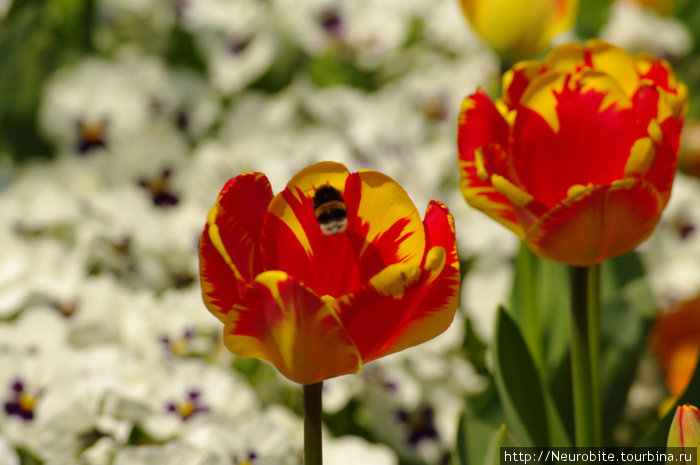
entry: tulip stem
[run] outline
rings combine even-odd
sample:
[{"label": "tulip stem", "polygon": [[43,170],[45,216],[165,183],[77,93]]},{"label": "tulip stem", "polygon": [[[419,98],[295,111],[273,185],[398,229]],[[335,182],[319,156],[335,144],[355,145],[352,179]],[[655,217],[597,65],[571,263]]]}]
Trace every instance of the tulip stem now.
[{"label": "tulip stem", "polygon": [[601,369],[600,288],[600,265],[594,265],[586,267],[570,266],[572,319],[571,320],[571,357],[575,428],[575,445],[581,447],[594,447],[602,445]]},{"label": "tulip stem", "polygon": [[322,465],[322,446],[321,425],[322,403],[321,399],[322,385],[322,381],[308,385],[303,385],[304,401],[304,465]]}]

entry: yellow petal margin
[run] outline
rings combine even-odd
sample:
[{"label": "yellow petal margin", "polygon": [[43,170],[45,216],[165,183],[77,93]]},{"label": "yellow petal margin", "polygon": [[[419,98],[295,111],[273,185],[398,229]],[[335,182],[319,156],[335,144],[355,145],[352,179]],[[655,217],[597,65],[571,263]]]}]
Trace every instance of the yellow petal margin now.
[{"label": "yellow petal margin", "polygon": [[394,259],[399,262],[419,265],[423,257],[425,249],[425,234],[423,224],[418,211],[408,195],[402,187],[390,177],[376,171],[360,170],[358,172],[361,182],[361,195],[357,215],[364,225],[368,228],[366,238],[367,242],[365,248],[380,239],[382,235],[397,223],[404,221],[401,238],[394,253]]},{"label": "yellow petal margin", "polygon": [[331,303],[327,303],[312,291],[282,271],[268,271],[259,275],[228,314],[224,329],[224,343],[229,350],[238,355],[270,361],[289,380],[302,384],[311,384],[330,377],[359,372],[362,365],[359,352],[333,310]]}]

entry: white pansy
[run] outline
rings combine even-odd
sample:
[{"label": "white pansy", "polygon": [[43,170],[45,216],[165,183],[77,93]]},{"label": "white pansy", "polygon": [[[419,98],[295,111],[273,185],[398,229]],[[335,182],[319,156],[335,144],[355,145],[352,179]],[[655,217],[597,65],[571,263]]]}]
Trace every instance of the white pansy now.
[{"label": "white pansy", "polygon": [[0,0],[0,21],[4,20],[5,17],[12,6],[13,0]]},{"label": "white pansy", "polygon": [[181,441],[174,440],[162,445],[149,445],[125,447],[118,450],[114,458],[113,465],[179,465],[183,464],[194,465],[218,465],[219,463],[214,455],[205,450],[199,449]]},{"label": "white pansy", "polygon": [[272,65],[277,49],[277,38],[271,25],[269,13],[263,3],[252,0],[211,0],[204,2],[189,2],[184,10],[183,24],[195,37],[200,48],[207,61],[211,82],[217,89],[225,94],[237,93],[263,74]]},{"label": "white pansy", "polygon": [[300,455],[301,442],[297,441],[297,435],[289,433],[289,422],[293,423],[297,431],[300,427],[300,419],[291,413],[280,407],[274,407],[229,423],[212,421],[207,423],[200,423],[188,429],[188,433],[184,440],[191,444],[204,450],[210,451],[218,457],[221,463],[231,463],[235,465],[297,465],[301,464]]},{"label": "white pansy", "polygon": [[75,294],[73,302],[74,310],[69,319],[69,340],[75,347],[82,347],[100,345],[111,343],[122,342],[120,331],[125,325],[128,313],[138,311],[145,315],[153,306],[153,300],[150,293],[146,291],[137,291],[125,287],[108,274],[103,274],[86,279]]},{"label": "white pansy", "polygon": [[411,19],[400,6],[401,2],[394,0],[359,0],[348,3],[348,15],[346,40],[348,45],[354,52],[357,63],[360,67],[372,69],[382,66],[386,62],[392,59],[406,42],[410,31]]},{"label": "white pansy", "polygon": [[18,238],[14,231],[9,231],[2,229],[0,233],[0,240],[3,246],[0,250],[0,319],[11,316],[19,311],[26,303],[32,291],[28,278],[32,271],[31,261],[25,241]]},{"label": "white pansy", "polygon": [[123,309],[120,324],[121,339],[124,344],[145,359],[157,364],[178,357],[202,357],[210,360],[218,358],[220,349],[221,323],[205,309],[200,292],[196,285],[182,290],[168,290],[158,300],[152,297]]},{"label": "white pansy", "polygon": [[488,48],[473,30],[461,11],[459,2],[450,0],[436,0],[429,2],[421,2],[422,12],[421,17],[424,24],[425,41],[432,46],[450,53],[459,55],[469,60],[476,56],[488,55],[487,61],[497,62],[497,57]]},{"label": "white pansy", "polygon": [[229,370],[225,370],[215,366],[211,366],[198,359],[173,359],[149,379],[150,389],[148,400],[150,415],[143,420],[143,428],[155,438],[162,440],[173,437],[186,436],[189,429],[212,421],[233,424],[246,418],[259,409],[257,399],[250,387]]},{"label": "white pansy", "polygon": [[700,290],[700,271],[696,265],[700,257],[700,210],[697,199],[700,194],[700,183],[697,178],[678,173],[674,182],[674,187],[671,197],[658,226],[648,240],[640,246],[639,250],[647,272],[648,279],[660,308],[669,308],[674,304],[697,295]]},{"label": "white pansy", "polygon": [[0,436],[0,463],[8,465],[20,465],[20,460],[18,455],[12,446],[7,439]]},{"label": "white pansy", "polygon": [[326,437],[323,445],[324,453],[324,462],[328,465],[396,465],[398,461],[396,456],[391,449],[384,445],[376,444],[372,444],[360,438],[352,436],[346,436],[337,438]]},{"label": "white pansy", "polygon": [[[635,1],[625,0],[612,3],[609,21],[600,31],[600,38],[633,52],[645,52],[658,56],[681,57],[689,53],[692,47],[692,35],[687,26],[677,18],[666,16],[661,16],[650,8],[646,8]],[[653,34],[648,33],[653,30]]]},{"label": "white pansy", "polygon": [[61,150],[71,152],[86,152],[92,150],[102,150],[113,147],[139,133],[148,123],[150,117],[147,96],[139,86],[134,84],[130,70],[116,63],[90,57],[73,68],[62,68],[51,77],[44,91],[40,113],[40,124],[46,135],[58,145]]}]

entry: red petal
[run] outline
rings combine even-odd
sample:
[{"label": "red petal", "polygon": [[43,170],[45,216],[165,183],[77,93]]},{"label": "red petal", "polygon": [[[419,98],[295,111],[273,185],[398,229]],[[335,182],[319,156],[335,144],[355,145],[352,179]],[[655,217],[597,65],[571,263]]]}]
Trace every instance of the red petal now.
[{"label": "red petal", "polygon": [[[493,187],[489,179],[482,179],[479,175],[476,157],[476,151],[481,148],[486,154],[501,153],[508,149],[509,126],[485,92],[481,90],[464,100],[459,120],[458,137],[459,163],[461,183],[460,187],[465,198],[470,205],[482,211],[518,234],[522,236],[522,231],[513,211],[510,201]],[[499,166],[496,162],[490,169],[500,170]],[[488,156],[489,160],[495,161],[496,157]],[[488,175],[493,173],[484,173]]]},{"label": "red petal", "polygon": [[453,222],[446,207],[440,203],[433,201],[429,205],[425,221],[427,248],[425,268],[417,270],[417,280],[412,283],[412,268],[383,269],[385,288],[370,284],[354,295],[339,300],[339,316],[359,350],[365,362],[396,352],[431,339],[447,329],[453,318],[458,304],[460,281],[459,265],[455,244]]},{"label": "red petal", "polygon": [[263,269],[257,246],[264,213],[272,197],[272,193],[268,179],[262,173],[244,173],[228,181],[222,189],[208,216],[206,225],[200,239],[199,250],[200,281],[205,304],[210,311],[222,321],[239,295],[240,281],[249,281]]},{"label": "red petal", "polygon": [[578,196],[568,199],[549,212],[527,233],[525,240],[536,253],[547,258],[572,265],[585,266],[598,263],[632,250],[650,235],[658,222],[663,204],[659,195],[649,183],[634,179],[627,179],[608,186],[592,187]]},{"label": "red petal", "polygon": [[244,173],[228,181],[221,191],[216,203],[210,212],[208,218],[210,238],[215,246],[232,267],[237,276],[246,281],[250,281],[262,271],[262,263],[258,246],[260,239],[263,218],[272,198],[272,191],[268,180],[263,173]]},{"label": "red petal", "polygon": [[360,372],[361,362],[357,349],[336,316],[334,310],[312,291],[281,271],[267,271],[258,276],[229,314],[224,327],[224,343],[234,354],[266,360],[274,364],[281,374],[296,383],[310,384],[339,375]]},{"label": "red petal", "polygon": [[601,111],[605,95],[592,89],[586,92],[572,91],[566,85],[561,93],[556,92],[556,113],[559,123],[559,129],[556,133],[542,115],[528,108],[519,109],[514,128],[513,166],[523,188],[537,200],[551,208],[567,197],[568,189],[574,185],[603,185],[622,178],[632,144],[646,133],[646,127],[639,127],[632,109],[619,109],[611,105]]},{"label": "red petal", "polygon": [[239,297],[237,282],[234,272],[222,257],[209,238],[209,225],[205,225],[199,244],[199,265],[200,283],[204,302],[209,311],[223,322],[227,314]]}]

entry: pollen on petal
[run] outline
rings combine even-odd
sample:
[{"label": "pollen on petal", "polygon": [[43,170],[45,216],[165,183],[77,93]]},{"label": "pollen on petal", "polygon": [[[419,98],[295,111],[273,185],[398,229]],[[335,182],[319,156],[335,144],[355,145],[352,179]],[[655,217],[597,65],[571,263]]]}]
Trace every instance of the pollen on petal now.
[{"label": "pollen on petal", "polygon": [[569,198],[580,195],[585,192],[589,191],[593,188],[592,184],[589,183],[588,185],[577,184],[570,187],[567,192],[567,198]]},{"label": "pollen on petal", "polygon": [[447,257],[447,253],[444,248],[439,246],[435,246],[428,251],[425,264],[425,269],[431,273],[428,283],[432,281],[436,277],[438,272],[444,268]]},{"label": "pollen on petal", "polygon": [[656,153],[656,149],[652,139],[648,137],[637,139],[633,145],[630,152],[630,156],[625,166],[624,172],[625,176],[629,176],[642,175],[649,170],[654,160]]},{"label": "pollen on petal", "polygon": [[648,128],[647,126],[647,131],[652,140],[656,143],[661,143],[663,136],[663,132],[659,123],[656,119],[652,119],[649,123]]},{"label": "pollen on petal", "polygon": [[402,298],[408,287],[417,282],[421,275],[421,268],[406,263],[397,263],[388,266],[370,279],[370,284],[379,294],[396,298]]},{"label": "pollen on petal", "polygon": [[475,148],[474,154],[475,160],[474,160],[476,171],[477,176],[483,181],[488,181],[489,177],[489,174],[485,166],[485,162],[484,158],[483,147]]},{"label": "pollen on petal", "polygon": [[499,175],[493,175],[491,180],[494,187],[505,196],[514,204],[518,206],[524,207],[533,201],[533,196],[523,190],[504,177]]}]

